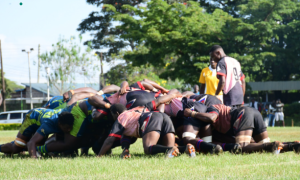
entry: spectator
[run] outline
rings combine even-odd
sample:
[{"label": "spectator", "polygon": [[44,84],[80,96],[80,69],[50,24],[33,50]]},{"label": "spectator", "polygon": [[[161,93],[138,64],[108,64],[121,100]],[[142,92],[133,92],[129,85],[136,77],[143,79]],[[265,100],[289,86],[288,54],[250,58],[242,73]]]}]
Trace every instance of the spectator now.
[{"label": "spectator", "polygon": [[264,119],[264,121],[266,125],[267,128],[269,124],[269,116],[268,118],[269,110],[267,103],[265,106],[261,106],[263,107],[261,113]]},{"label": "spectator", "polygon": [[258,103],[259,102],[255,101],[255,98],[251,98],[251,101],[249,106],[255,108],[257,111],[258,109]]},{"label": "spectator", "polygon": [[[216,61],[212,61],[212,58],[210,61],[210,66],[205,68],[202,70],[200,75],[199,82],[201,83],[200,94],[204,94],[215,95],[216,91],[218,86],[219,80],[217,77],[216,72],[217,63]],[[222,91],[216,96],[222,101],[223,101],[223,95]]]},{"label": "spectator", "polygon": [[279,98],[276,102],[276,107],[275,107],[276,109],[275,114],[276,126],[279,126],[280,124],[279,120],[283,121],[282,122],[282,126],[284,127],[285,126],[284,119],[283,106],[284,106],[283,102],[282,104],[280,99]]},{"label": "spectator", "polygon": [[197,95],[201,94],[199,92],[199,86],[198,85],[194,85],[194,93]]},{"label": "spectator", "polygon": [[275,117],[274,113],[276,109],[274,107],[276,106],[275,101],[272,101],[271,105],[270,103],[269,106],[269,115],[268,113],[269,121],[269,126],[272,127],[270,126],[274,127],[275,123]]}]

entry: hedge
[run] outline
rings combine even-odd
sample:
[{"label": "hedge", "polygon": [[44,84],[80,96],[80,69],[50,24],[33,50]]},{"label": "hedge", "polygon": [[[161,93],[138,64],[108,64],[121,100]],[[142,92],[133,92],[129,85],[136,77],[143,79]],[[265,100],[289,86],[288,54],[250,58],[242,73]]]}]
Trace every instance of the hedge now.
[{"label": "hedge", "polygon": [[20,126],[21,128],[21,123],[8,123],[6,124],[0,124],[0,130],[19,130]]}]

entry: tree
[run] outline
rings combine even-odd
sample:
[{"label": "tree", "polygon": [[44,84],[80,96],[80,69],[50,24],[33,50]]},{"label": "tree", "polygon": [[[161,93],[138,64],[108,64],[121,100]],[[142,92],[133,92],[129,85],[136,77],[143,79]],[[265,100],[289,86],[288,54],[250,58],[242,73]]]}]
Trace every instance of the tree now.
[{"label": "tree", "polygon": [[132,42],[124,39],[120,38],[120,35],[123,34],[122,30],[115,28],[116,21],[115,23],[112,18],[115,14],[115,12],[106,10],[104,4],[108,4],[115,7],[116,12],[123,14],[131,14],[131,11],[122,8],[123,5],[136,6],[145,0],[101,0],[97,1],[93,0],[87,0],[87,4],[95,5],[100,8],[99,12],[95,11],[91,12],[88,18],[84,19],[79,25],[78,30],[82,34],[89,32],[93,34],[93,39],[85,42],[84,44],[89,46],[94,49],[106,49],[109,51],[103,55],[105,61],[109,62],[113,59],[112,56],[118,55],[119,51],[128,46],[134,48]]},{"label": "tree", "polygon": [[[100,66],[96,65],[97,61],[96,55],[92,53],[91,48],[86,48],[84,52],[81,52],[81,48],[75,41],[75,37],[71,37],[70,39],[60,39],[57,43],[52,45],[53,49],[52,51],[44,53],[40,56],[41,60],[41,65],[44,67],[49,67],[51,71],[49,75],[50,84],[56,88],[61,95],[67,90],[71,88],[65,85],[65,83],[72,83],[75,79],[76,75],[80,74],[82,71],[86,79],[94,75],[94,71],[99,69]],[[81,37],[79,37],[80,41],[81,43]]]},{"label": "tree", "polygon": [[[189,84],[197,83],[199,74],[202,68],[207,67],[209,59],[209,50],[212,45],[221,43],[228,55],[241,59],[248,66],[244,70],[246,74],[259,71],[264,57],[275,55],[269,52],[262,52],[260,49],[266,42],[272,32],[268,31],[269,26],[261,26],[261,24],[250,24],[243,22],[240,18],[235,18],[223,11],[217,8],[212,14],[208,13],[195,2],[169,4],[161,0],[153,0],[147,4],[147,8],[137,7],[133,7],[124,5],[123,8],[133,11],[135,16],[117,13],[113,6],[106,5],[107,9],[116,13],[114,19],[119,21],[121,25],[116,27],[125,33],[119,37],[134,42],[135,50],[125,52],[124,58],[134,66],[138,66],[149,63],[156,67],[163,67],[169,64],[164,72],[158,75],[163,78],[180,79]],[[141,17],[136,19],[134,16]]]}]

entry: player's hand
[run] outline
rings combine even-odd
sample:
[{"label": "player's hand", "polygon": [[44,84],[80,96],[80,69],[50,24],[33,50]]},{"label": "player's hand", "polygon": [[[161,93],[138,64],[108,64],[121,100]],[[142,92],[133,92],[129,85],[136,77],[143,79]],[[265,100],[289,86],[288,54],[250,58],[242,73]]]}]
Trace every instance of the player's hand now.
[{"label": "player's hand", "polygon": [[126,93],[126,87],[122,87],[119,91],[119,95],[122,95]]},{"label": "player's hand", "polygon": [[167,94],[169,91],[170,90],[164,89],[160,92],[162,92],[162,94]]},{"label": "player's hand", "polygon": [[192,110],[188,108],[185,108],[184,112],[184,116],[187,117],[191,117]]},{"label": "player's hand", "polygon": [[63,101],[65,102],[69,99],[69,95],[68,92],[65,92],[63,95]]}]

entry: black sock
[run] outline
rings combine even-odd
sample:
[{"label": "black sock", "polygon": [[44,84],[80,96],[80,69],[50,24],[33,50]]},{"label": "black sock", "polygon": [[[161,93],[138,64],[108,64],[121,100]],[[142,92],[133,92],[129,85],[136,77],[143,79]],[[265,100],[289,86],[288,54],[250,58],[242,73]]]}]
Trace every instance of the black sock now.
[{"label": "black sock", "polygon": [[153,154],[152,155],[159,153],[165,153],[169,150],[173,148],[174,147],[170,147],[159,145],[152,145],[154,146],[150,146],[149,149],[149,154]]},{"label": "black sock", "polygon": [[197,143],[196,149],[198,150],[196,151],[203,152],[208,152],[212,150],[216,145],[209,143],[202,141],[204,140],[199,140]]},{"label": "black sock", "polygon": [[180,153],[184,153],[186,149],[186,146],[178,146],[179,151]]},{"label": "black sock", "polygon": [[223,151],[230,151],[234,148],[236,144],[234,143],[222,143],[222,146],[221,144]]},{"label": "black sock", "polygon": [[181,139],[175,138],[175,143],[179,146],[184,146],[183,140]]},{"label": "black sock", "polygon": [[123,150],[125,149],[129,149],[130,148],[131,140],[130,138],[122,137],[121,140],[121,146]]}]

